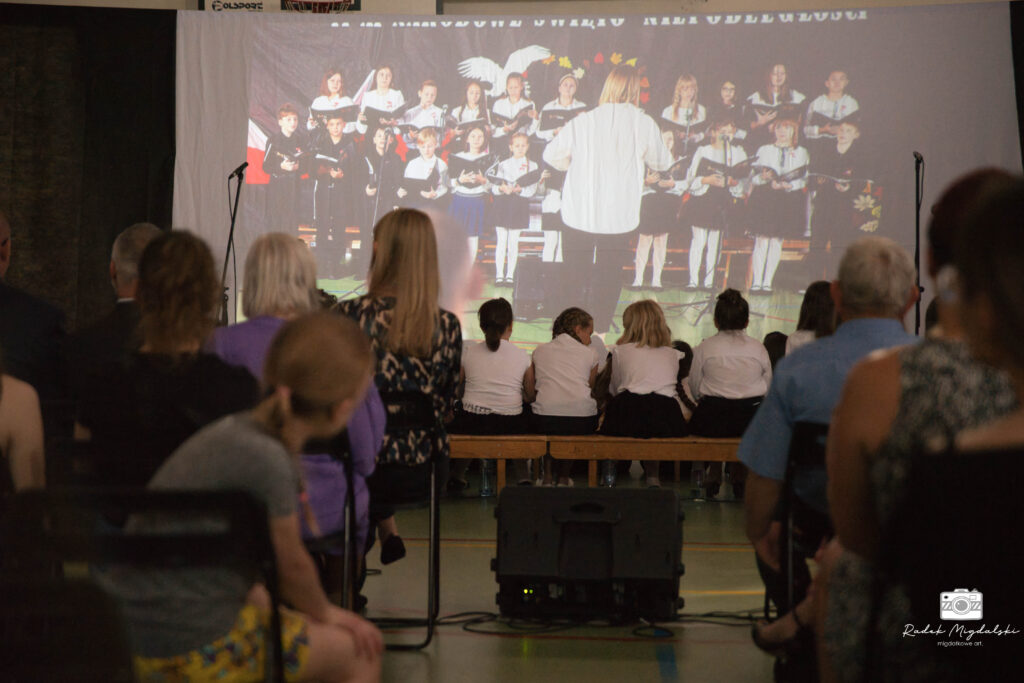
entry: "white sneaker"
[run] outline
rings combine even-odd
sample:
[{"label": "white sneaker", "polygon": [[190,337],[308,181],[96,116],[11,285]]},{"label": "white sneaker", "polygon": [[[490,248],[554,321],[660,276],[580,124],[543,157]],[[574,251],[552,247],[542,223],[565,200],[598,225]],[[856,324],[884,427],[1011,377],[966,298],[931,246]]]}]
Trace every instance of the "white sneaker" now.
[{"label": "white sneaker", "polygon": [[658,477],[646,477],[646,484],[647,488],[661,488],[660,478]]}]

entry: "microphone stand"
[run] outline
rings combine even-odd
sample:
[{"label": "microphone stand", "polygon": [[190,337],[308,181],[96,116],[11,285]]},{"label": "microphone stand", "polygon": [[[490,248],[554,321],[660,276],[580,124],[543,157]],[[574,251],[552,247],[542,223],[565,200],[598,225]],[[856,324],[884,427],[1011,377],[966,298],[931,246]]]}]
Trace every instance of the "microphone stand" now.
[{"label": "microphone stand", "polygon": [[915,150],[914,154],[915,164],[915,244],[914,261],[916,273],[916,284],[918,291],[918,296],[915,305],[915,335],[920,335],[921,311],[921,295],[924,290],[921,286],[920,265],[921,231],[920,223],[923,198],[923,180],[924,160],[922,155]]},{"label": "microphone stand", "polygon": [[[221,279],[222,299],[222,305],[218,322],[218,326],[225,326],[229,324],[228,308],[229,302],[228,289],[225,285],[229,259],[234,246],[233,241],[240,193],[244,178],[245,169],[242,167],[236,171],[237,183],[233,205],[230,214],[230,225],[223,266]],[[230,177],[228,189],[230,194]]]}]

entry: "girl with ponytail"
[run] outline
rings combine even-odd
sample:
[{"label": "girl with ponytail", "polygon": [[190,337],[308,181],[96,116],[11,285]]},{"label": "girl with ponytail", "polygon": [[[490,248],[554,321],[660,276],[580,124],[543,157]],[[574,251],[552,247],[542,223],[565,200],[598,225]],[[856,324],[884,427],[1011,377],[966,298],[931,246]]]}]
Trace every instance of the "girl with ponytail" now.
[{"label": "girl with ponytail", "polygon": [[[302,482],[296,462],[306,441],[338,435],[361,400],[370,382],[373,360],[368,342],[353,322],[327,313],[314,313],[284,324],[269,346],[263,375],[268,390],[253,410],[234,413],[213,422],[184,442],[153,476],[148,488],[162,490],[242,490],[265,505],[276,564],[280,569],[279,588],[292,610],[281,610],[282,646],[287,653],[289,680],[379,680],[383,645],[379,629],[358,615],[331,604],[322,588],[315,563],[300,541],[301,497],[295,501]],[[265,656],[264,644],[266,591],[227,568],[171,569],[158,571],[122,569],[104,579],[119,593],[129,627],[139,637],[134,665],[140,679],[238,680],[259,678]]]},{"label": "girl with ponytail", "polygon": [[[540,434],[559,435],[573,435],[594,434],[598,425],[597,403],[591,394],[602,359],[591,345],[594,322],[590,314],[579,308],[573,307],[563,311],[553,322],[553,341],[537,346],[532,357],[536,381],[537,393],[533,408],[533,431]],[[557,484],[571,486],[570,471],[572,461],[561,461]],[[551,485],[550,460],[544,478],[544,484]]]},{"label": "girl with ponytail", "polygon": [[[478,311],[479,325],[485,336],[484,341],[466,345],[463,352],[460,378],[463,387],[462,404],[449,428],[452,433],[487,435],[519,434],[528,432],[528,410],[523,406],[534,399],[534,373],[528,353],[509,341],[513,330],[513,311],[509,302],[502,297],[485,302]],[[466,487],[466,483],[463,477],[467,461],[461,460],[453,467],[448,486],[449,493],[457,493]],[[531,482],[526,460],[513,460],[512,464],[516,480],[522,484]]]}]

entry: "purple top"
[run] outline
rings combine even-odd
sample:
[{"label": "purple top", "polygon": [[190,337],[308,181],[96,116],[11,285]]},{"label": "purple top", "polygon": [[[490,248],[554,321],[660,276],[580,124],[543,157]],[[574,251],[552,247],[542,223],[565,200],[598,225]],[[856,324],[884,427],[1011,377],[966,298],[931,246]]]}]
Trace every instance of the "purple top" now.
[{"label": "purple top", "polygon": [[[360,549],[365,546],[369,522],[368,511],[369,495],[365,480],[374,470],[376,456],[382,444],[385,426],[386,414],[378,391],[372,382],[363,401],[354,411],[347,425],[349,442],[352,455],[357,522],[356,534]],[[265,357],[274,336],[286,321],[273,316],[261,316],[231,326],[216,328],[205,346],[205,350],[215,354],[229,364],[244,366],[261,382]],[[327,454],[302,456],[302,471],[311,505],[323,535],[344,529],[344,506],[347,488],[342,464]],[[301,515],[305,537],[311,536]]]},{"label": "purple top", "polygon": [[259,316],[230,326],[215,328],[205,345],[204,350],[218,356],[230,365],[244,366],[262,383],[264,360],[271,341],[286,320],[271,316]]}]

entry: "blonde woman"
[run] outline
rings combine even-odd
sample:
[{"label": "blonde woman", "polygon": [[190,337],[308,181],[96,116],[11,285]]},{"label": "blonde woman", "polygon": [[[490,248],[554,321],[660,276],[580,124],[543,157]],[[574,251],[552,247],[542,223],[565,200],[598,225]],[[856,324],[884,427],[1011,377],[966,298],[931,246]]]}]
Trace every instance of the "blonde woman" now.
[{"label": "blonde woman", "polygon": [[[685,436],[688,432],[677,390],[677,375],[683,354],[673,348],[671,334],[660,306],[654,300],[642,300],[629,305],[623,313],[624,333],[611,349],[609,391],[612,397],[608,404],[601,432],[608,435],[647,438]],[[644,461],[647,485],[653,487],[660,486],[657,461]]]},{"label": "blonde woman", "polygon": [[374,381],[381,393],[400,391],[423,393],[431,399],[435,425],[433,430],[413,429],[399,434],[387,433],[377,459],[377,468],[370,480],[371,519],[380,525],[383,562],[393,561],[405,555],[404,545],[398,536],[391,505],[401,500],[422,498],[429,495],[430,457],[440,458],[438,483],[447,479],[448,439],[442,421],[452,414],[461,365],[462,336],[458,318],[438,306],[439,282],[438,256],[434,227],[429,217],[419,210],[401,208],[384,215],[374,228],[373,251],[367,295],[338,303],[336,311],[356,320],[370,339],[376,360]]},{"label": "blonde woman", "polygon": [[655,171],[665,171],[673,164],[673,156],[663,141],[657,123],[638,106],[641,78],[635,67],[618,65],[607,77],[596,108],[577,116],[565,125],[543,151],[544,161],[557,171],[566,171],[560,206],[562,220],[567,228],[562,232],[563,256],[570,286],[564,294],[570,300],[577,301],[594,316],[594,328],[599,333],[608,332],[622,287],[622,268],[630,251],[630,235],[639,225],[641,200],[646,168]]}]

